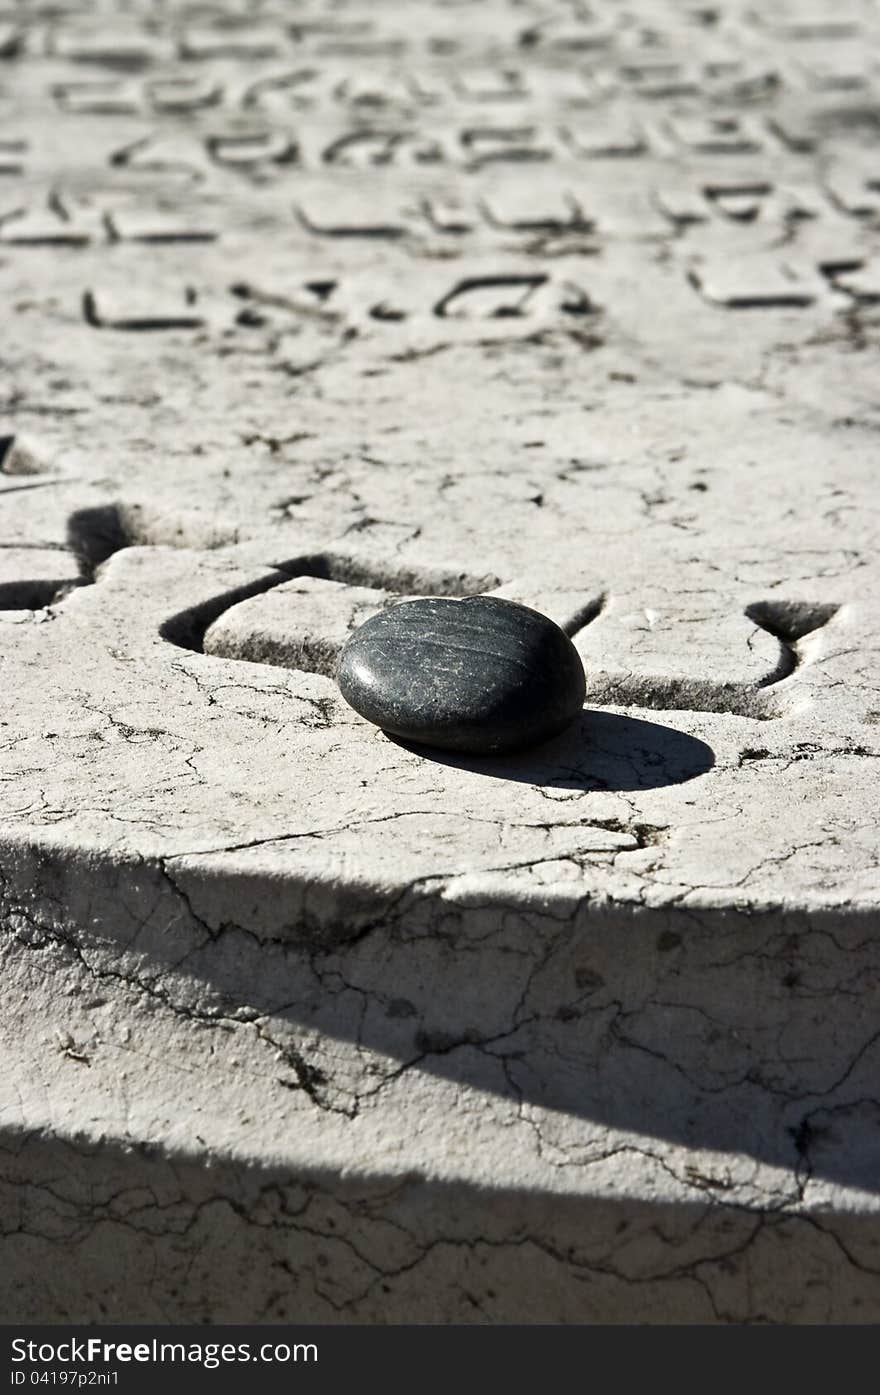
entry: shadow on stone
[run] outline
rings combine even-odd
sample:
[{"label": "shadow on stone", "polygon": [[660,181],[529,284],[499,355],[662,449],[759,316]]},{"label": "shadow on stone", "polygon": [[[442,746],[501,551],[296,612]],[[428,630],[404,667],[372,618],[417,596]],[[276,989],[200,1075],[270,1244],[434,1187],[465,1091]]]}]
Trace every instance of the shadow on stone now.
[{"label": "shadow on stone", "polygon": [[387,739],[421,757],[452,768],[538,786],[565,789],[622,791],[652,789],[686,782],[708,772],[714,765],[714,752],[704,741],[665,725],[602,710],[585,710],[567,730],[545,743],[521,754],[476,756],[462,755],[412,743],[390,735]]},{"label": "shadow on stone", "polygon": [[132,1137],[121,1143],[25,1134],[5,1125],[0,1133],[0,1205],[15,1263],[0,1270],[0,1300],[9,1323],[276,1323],[315,1324],[460,1323],[547,1324],[860,1323],[878,1311],[880,1218],[864,1210],[824,1209],[820,1221],[779,1208],[769,1213],[711,1201],[696,1190],[691,1200],[540,1189],[499,1179],[494,1186],[378,1166],[346,1167],[343,1156],[321,1167],[215,1154],[207,1167],[204,1156]]},{"label": "shadow on stone", "polygon": [[[314,872],[314,861],[296,838],[286,847],[286,877],[252,848],[160,860],[72,852],[64,843],[0,848],[4,972],[36,985],[39,962],[49,973],[77,973],[87,994],[94,983],[120,985],[126,1015],[140,994],[143,1016],[160,1040],[176,1040],[180,1029],[240,1034],[243,1050],[255,1020],[266,1052],[253,1076],[253,1105],[271,1119],[289,1096],[315,1115],[342,1120],[387,1107],[395,1120],[410,1077],[416,1099],[450,1100],[470,1089],[512,1129],[526,1122],[541,1156],[573,1178],[616,1154],[657,1167],[710,1204],[783,1207],[812,1178],[880,1194],[880,1111],[876,1098],[880,1043],[877,1026],[880,949],[874,908],[813,908],[792,904],[650,904],[604,898],[586,878],[517,887],[510,877],[447,887],[417,878],[403,888]],[[218,1080],[236,1085],[217,1061]]]}]

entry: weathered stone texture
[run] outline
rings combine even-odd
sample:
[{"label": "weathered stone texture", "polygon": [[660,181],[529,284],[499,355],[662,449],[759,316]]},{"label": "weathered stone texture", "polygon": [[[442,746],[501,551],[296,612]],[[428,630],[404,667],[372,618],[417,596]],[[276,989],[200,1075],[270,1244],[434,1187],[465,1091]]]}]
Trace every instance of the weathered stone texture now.
[{"label": "weathered stone texture", "polygon": [[[535,3],[85,3],[7,5],[0,15],[0,283],[6,308],[0,391],[0,909],[4,1069],[0,1090],[0,1291],[7,1320],[669,1322],[874,1322],[880,1312],[877,772],[880,749],[877,348],[880,341],[880,189],[876,166],[880,13],[873,0],[828,4]],[[331,674],[350,630],[397,598],[488,593],[540,609],[572,635],[588,676],[583,717],[541,749],[503,758],[419,755],[370,728],[341,700]]]}]

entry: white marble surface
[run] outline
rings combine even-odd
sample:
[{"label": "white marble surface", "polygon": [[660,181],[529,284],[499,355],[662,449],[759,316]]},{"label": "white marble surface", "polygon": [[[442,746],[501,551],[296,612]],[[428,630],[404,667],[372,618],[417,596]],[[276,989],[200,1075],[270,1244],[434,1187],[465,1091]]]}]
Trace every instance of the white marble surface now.
[{"label": "white marble surface", "polygon": [[[0,1091],[1,1294],[8,1319],[199,1321],[876,1321],[880,1304],[878,934],[877,232],[880,209],[871,145],[880,33],[877,5],[749,7],[488,4],[256,5],[76,5],[10,8],[0,27],[0,278],[6,303],[0,445],[0,879],[4,1076]],[[329,675],[349,628],[398,596],[494,591],[542,609],[571,631],[588,673],[584,718],[546,747],[509,760],[432,759],[391,742],[345,707]]]}]

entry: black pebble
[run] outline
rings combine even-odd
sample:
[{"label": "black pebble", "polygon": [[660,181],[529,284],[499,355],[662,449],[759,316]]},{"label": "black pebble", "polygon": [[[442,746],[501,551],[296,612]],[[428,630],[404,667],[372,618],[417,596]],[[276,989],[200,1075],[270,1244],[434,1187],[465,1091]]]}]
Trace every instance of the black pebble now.
[{"label": "black pebble", "polygon": [[462,599],[432,598],[399,603],[368,620],[351,635],[340,656],[337,678],[343,697],[359,714],[387,732],[415,743],[474,753],[506,752],[538,744],[564,729],[581,710],[586,690],[582,662],[569,637],[545,615],[513,602],[487,595]]}]

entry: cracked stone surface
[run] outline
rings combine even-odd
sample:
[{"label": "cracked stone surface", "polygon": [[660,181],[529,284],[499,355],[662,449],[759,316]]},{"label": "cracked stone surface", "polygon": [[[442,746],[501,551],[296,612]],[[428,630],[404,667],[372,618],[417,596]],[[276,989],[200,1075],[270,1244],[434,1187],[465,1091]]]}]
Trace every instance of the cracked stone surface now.
[{"label": "cracked stone surface", "polygon": [[[876,1322],[880,1311],[880,868],[876,818],[880,715],[876,353],[880,339],[880,189],[875,162],[880,15],[876,2],[692,5],[685,0],[320,3],[7,3],[0,13],[0,277],[7,309],[0,387],[0,1033],[0,1293],[7,1321]],[[483,594],[533,605],[570,634],[587,671],[586,709],[571,730],[523,756],[428,758],[385,738],[344,704],[331,676],[350,630],[403,597]]]}]

